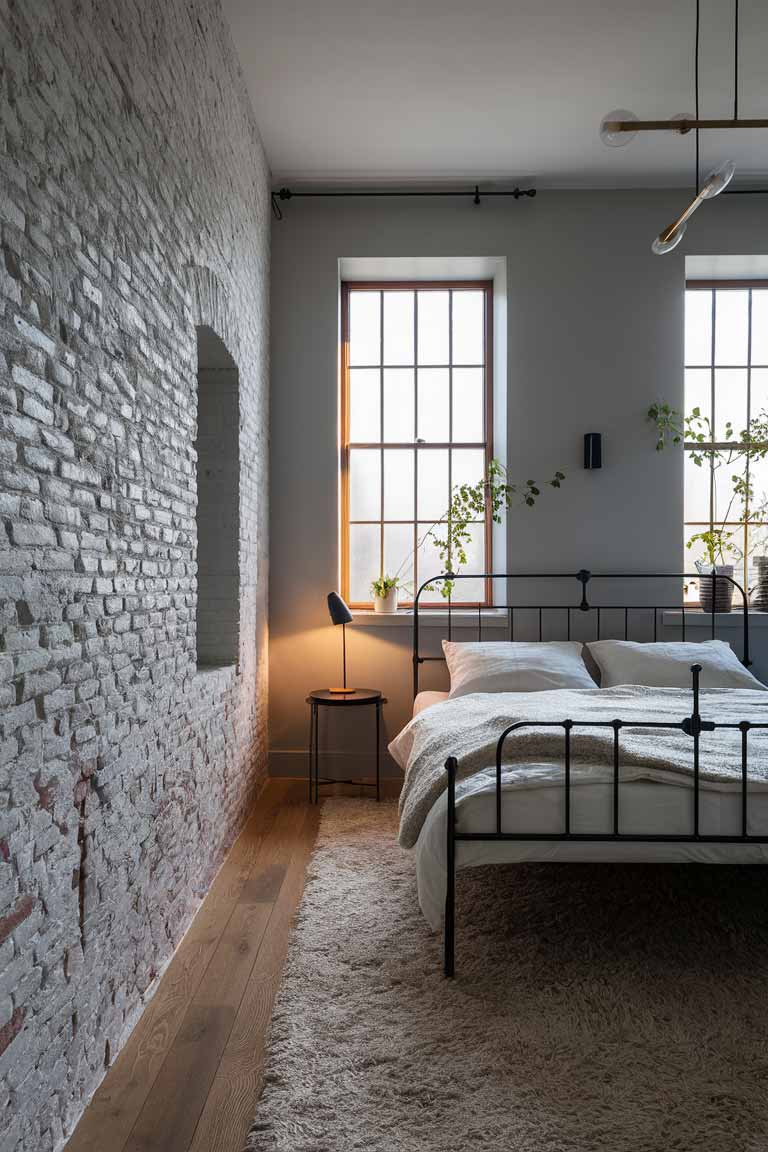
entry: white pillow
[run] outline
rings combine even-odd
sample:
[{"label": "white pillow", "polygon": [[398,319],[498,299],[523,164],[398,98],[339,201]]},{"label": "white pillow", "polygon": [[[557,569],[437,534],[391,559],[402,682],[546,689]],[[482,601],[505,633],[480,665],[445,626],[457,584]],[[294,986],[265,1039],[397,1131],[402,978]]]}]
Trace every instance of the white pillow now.
[{"label": "white pillow", "polygon": [[498,693],[503,692],[526,692],[565,688],[596,688],[581,658],[582,644],[577,642],[511,642],[459,643],[443,640],[443,649],[451,679],[450,699],[476,692]]},{"label": "white pillow", "polygon": [[600,668],[602,688],[628,684],[655,687],[692,688],[691,665],[700,664],[702,668],[700,683],[702,688],[737,688],[766,689],[740,662],[727,643],[717,640],[698,642],[670,642],[648,643],[608,640],[588,643],[586,647]]}]

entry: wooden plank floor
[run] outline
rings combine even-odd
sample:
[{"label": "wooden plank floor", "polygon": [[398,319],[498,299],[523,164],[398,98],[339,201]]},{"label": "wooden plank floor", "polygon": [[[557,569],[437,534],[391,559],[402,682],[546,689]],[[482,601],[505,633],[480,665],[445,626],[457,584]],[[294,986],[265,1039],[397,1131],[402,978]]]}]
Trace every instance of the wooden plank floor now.
[{"label": "wooden plank floor", "polygon": [[[66,1149],[72,1152],[241,1152],[254,1114],[262,1070],[265,1036],[287,949],[292,918],[302,894],[305,871],[319,824],[319,808],[307,805],[304,781],[270,780],[226,860],[138,1024],[86,1110]],[[391,794],[395,786],[388,781],[384,793]]]}]

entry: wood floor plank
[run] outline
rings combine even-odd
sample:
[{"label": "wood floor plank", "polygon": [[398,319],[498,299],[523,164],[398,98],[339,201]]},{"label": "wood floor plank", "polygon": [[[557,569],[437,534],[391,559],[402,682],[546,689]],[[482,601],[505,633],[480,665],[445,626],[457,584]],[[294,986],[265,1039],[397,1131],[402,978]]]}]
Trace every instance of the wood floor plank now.
[{"label": "wood floor plank", "polygon": [[[162,980],[155,995],[81,1121],[66,1152],[241,1152],[251,1122],[262,1077],[265,1039],[289,941],[292,920],[303,890],[306,867],[316,838],[321,808],[307,805],[305,780],[270,780]],[[389,781],[383,782],[383,795],[396,795],[396,788]],[[350,791],[332,788],[330,794]]]},{"label": "wood floor plank", "polygon": [[148,1096],[198,986],[203,977],[244,886],[252,872],[263,842],[283,803],[291,801],[292,788],[270,781],[215,880],[193,923],[182,941],[157,990],[122,1051],[86,1110],[67,1147],[69,1152],[121,1152]]},{"label": "wood floor plank", "polygon": [[236,1011],[232,1006],[193,1004],[188,1010],[173,1045],[173,1059],[166,1059],[150,1093],[151,1106],[143,1109],[126,1146],[133,1152],[186,1152],[197,1124],[199,1109],[195,1105],[198,1100],[202,1106],[218,1067],[221,1052],[231,1031]]},{"label": "wood floor plank", "polygon": [[[286,869],[291,858],[297,833],[304,821],[304,811],[294,804],[280,809],[265,836],[250,876],[242,888],[239,899],[189,1007],[181,1027],[168,1052],[124,1148],[124,1152],[186,1152],[225,1046],[252,969],[257,958]],[[202,1020],[208,1030],[199,1038],[206,1055],[190,1053],[197,1020]]]},{"label": "wood floor plank", "polygon": [[307,808],[302,826],[296,838],[293,855],[254,965],[222,1058],[210,1088],[189,1152],[241,1152],[254,1112],[262,1077],[265,1038],[287,950],[292,920],[303,890],[306,867],[316,838],[319,816],[318,808]]}]

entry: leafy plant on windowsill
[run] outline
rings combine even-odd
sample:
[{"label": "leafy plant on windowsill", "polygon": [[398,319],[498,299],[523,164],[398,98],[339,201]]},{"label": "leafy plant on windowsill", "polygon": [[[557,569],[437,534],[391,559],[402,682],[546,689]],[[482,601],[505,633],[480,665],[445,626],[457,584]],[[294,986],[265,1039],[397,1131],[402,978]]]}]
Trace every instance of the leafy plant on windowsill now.
[{"label": "leafy plant on windowsill", "polygon": [[[502,514],[516,503],[532,508],[544,487],[560,488],[566,474],[557,470],[553,477],[540,485],[532,479],[521,483],[510,483],[507,470],[495,457],[489,463],[486,475],[474,484],[461,484],[454,489],[449,507],[444,515],[431,527],[426,535],[432,537],[438,555],[446,573],[458,574],[463,566],[468,564],[468,549],[472,540],[471,524],[484,521],[488,510],[494,523],[501,524]],[[441,582],[440,593],[446,600],[453,594],[454,581],[446,580]]]},{"label": "leafy plant on windowsill", "polygon": [[[502,513],[518,502],[523,506],[534,507],[543,487],[560,488],[566,476],[562,471],[556,471],[553,477],[541,484],[533,480],[527,480],[523,483],[509,483],[507,470],[495,457],[489,463],[486,475],[475,483],[458,485],[453,491],[450,504],[445,513],[431,525],[418,542],[417,552],[431,536],[445,573],[457,574],[469,563],[468,548],[472,541],[471,524],[485,520],[487,506],[494,523],[501,524]],[[412,558],[408,555],[394,576],[383,575],[370,585],[374,595],[384,596],[392,586],[415,594],[414,583],[400,580],[400,574]],[[452,594],[455,581],[442,580],[439,590],[443,599],[449,599]],[[426,589],[432,593],[438,590],[434,585],[427,585]]]},{"label": "leafy plant on windowsill", "polygon": [[[696,407],[686,416],[666,403],[660,402],[648,408],[647,417],[656,427],[656,452],[662,451],[669,445],[692,444],[689,456],[698,467],[709,466],[714,471],[724,468],[742,467],[743,471],[732,473],[730,498],[726,510],[709,529],[693,534],[685,544],[689,550],[699,543],[704,549],[705,561],[695,561],[697,570],[703,574],[711,573],[718,565],[725,565],[727,555],[736,560],[744,559],[744,550],[734,542],[735,532],[728,530],[727,524],[734,519],[744,522],[748,515],[757,522],[763,520],[768,510],[768,498],[764,495],[757,506],[748,465],[751,460],[760,460],[768,456],[768,412],[764,410],[749,422],[748,427],[735,434],[731,421],[725,424],[724,447],[715,447],[711,421]],[[759,545],[749,544],[747,555],[752,555]]]}]

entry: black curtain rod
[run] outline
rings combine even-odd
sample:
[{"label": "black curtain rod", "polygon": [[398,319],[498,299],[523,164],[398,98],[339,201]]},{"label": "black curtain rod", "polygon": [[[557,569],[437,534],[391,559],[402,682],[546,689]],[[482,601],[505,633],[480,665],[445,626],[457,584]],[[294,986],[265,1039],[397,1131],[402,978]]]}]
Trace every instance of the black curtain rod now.
[{"label": "black curtain rod", "polygon": [[299,198],[388,197],[448,197],[461,198],[471,196],[475,205],[480,205],[481,197],[498,196],[510,197],[516,200],[524,197],[535,198],[536,188],[521,189],[517,185],[512,189],[490,189],[482,192],[478,184],[471,189],[460,190],[450,189],[347,189],[294,191],[286,186],[272,192],[271,198],[273,211],[277,219],[284,218],[278,202]]},{"label": "black curtain rod", "polygon": [[[286,187],[281,188],[271,193],[272,210],[278,221],[284,218],[279,202],[296,198],[391,197],[447,197],[460,198],[472,195],[474,205],[479,205],[482,197],[499,196],[512,198],[516,200],[525,197],[536,197],[536,188],[522,189],[518,187],[508,190],[492,189],[481,191],[478,185],[474,188],[462,191],[441,189],[429,190],[396,190],[362,189],[315,191],[294,191]],[[722,195],[768,195],[768,188],[728,188],[723,191]]]}]

